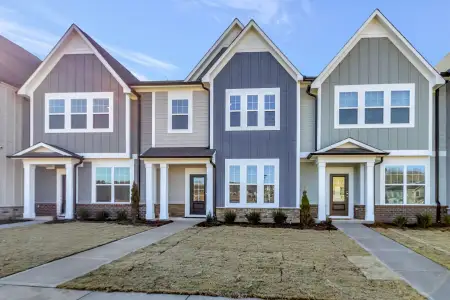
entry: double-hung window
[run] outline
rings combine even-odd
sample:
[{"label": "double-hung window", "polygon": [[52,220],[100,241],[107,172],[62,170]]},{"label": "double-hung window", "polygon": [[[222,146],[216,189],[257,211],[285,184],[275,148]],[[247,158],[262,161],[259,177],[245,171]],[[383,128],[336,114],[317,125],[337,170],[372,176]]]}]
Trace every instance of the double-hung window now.
[{"label": "double-hung window", "polygon": [[127,166],[116,166],[100,165],[94,167],[95,188],[93,190],[93,202],[102,203],[129,203],[131,194],[131,184],[132,180],[131,176],[132,169]]},{"label": "double-hung window", "polygon": [[192,102],[192,91],[168,91],[168,133],[192,133],[192,121],[193,117]]},{"label": "double-hung window", "polygon": [[113,132],[113,92],[95,92],[93,93],[45,93],[45,133],[67,133],[104,132]]},{"label": "double-hung window", "polygon": [[334,127],[338,129],[343,128],[391,128],[414,127],[415,84],[380,84],[335,86],[335,102]]},{"label": "double-hung window", "polygon": [[278,207],[279,203],[278,197],[279,193],[278,175],[279,173],[279,159],[228,159],[225,161],[226,167],[226,184],[225,198],[227,207]]},{"label": "double-hung window", "polygon": [[411,161],[404,164],[400,161],[387,164],[384,167],[384,204],[398,205],[411,204],[428,204],[429,200],[427,194],[428,181],[427,174],[427,162]]},{"label": "double-hung window", "polygon": [[264,130],[280,130],[280,88],[262,88],[260,89],[230,89],[226,90],[226,116],[225,120],[226,124],[226,131]]}]

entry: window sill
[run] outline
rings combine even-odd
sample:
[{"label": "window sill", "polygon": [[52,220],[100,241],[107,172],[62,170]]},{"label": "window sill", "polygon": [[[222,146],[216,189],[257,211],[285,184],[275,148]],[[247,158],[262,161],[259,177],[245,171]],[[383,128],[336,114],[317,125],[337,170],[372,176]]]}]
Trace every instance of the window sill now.
[{"label": "window sill", "polygon": [[[132,203],[130,202],[93,202],[89,203],[85,203],[88,204],[94,204],[111,205],[129,205]],[[84,203],[76,203],[79,204],[86,204]]]},{"label": "window sill", "polygon": [[353,125],[336,125],[335,124],[334,129],[374,129],[393,128],[413,128],[415,124],[355,124]]},{"label": "window sill", "polygon": [[280,128],[276,126],[266,127],[258,127],[254,126],[256,127],[227,127],[225,131],[279,131],[280,129]]},{"label": "window sill", "polygon": [[113,131],[112,127],[111,129],[107,128],[109,129],[56,129],[54,130],[50,129],[46,129],[44,133],[48,134],[57,133],[112,133]]},{"label": "window sill", "polygon": [[172,129],[173,130],[168,130],[169,135],[171,133],[176,133],[174,134],[180,133],[187,134],[185,133],[190,133],[194,132],[190,129],[185,130],[185,129],[176,130]]},{"label": "window sill", "polygon": [[233,204],[229,203],[225,205],[225,208],[256,208],[254,209],[261,208],[279,208],[279,206],[277,203],[265,204]]}]

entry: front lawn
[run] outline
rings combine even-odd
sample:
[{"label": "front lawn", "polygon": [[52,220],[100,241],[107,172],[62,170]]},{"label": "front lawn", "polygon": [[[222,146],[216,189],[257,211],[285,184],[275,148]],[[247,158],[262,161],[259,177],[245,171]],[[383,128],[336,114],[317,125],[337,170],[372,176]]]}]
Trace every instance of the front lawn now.
[{"label": "front lawn", "polygon": [[149,229],[149,227],[141,226],[131,226],[103,223],[96,223],[70,222],[69,223],[49,224],[44,224],[8,229],[0,229],[0,278],[21,271],[64,257],[141,232]]},{"label": "front lawn", "polygon": [[404,230],[396,228],[382,228],[374,227],[373,229],[386,236],[420,254],[450,269],[450,228],[440,228],[418,229],[406,229]]},{"label": "front lawn", "polygon": [[62,288],[115,291],[128,291],[158,293],[200,294],[204,295],[234,297],[254,297],[274,299],[425,299],[403,281],[384,275],[391,272],[340,231],[322,231],[270,228],[258,228],[227,226],[206,228],[190,228],[134,253],[85,275],[61,285]]}]

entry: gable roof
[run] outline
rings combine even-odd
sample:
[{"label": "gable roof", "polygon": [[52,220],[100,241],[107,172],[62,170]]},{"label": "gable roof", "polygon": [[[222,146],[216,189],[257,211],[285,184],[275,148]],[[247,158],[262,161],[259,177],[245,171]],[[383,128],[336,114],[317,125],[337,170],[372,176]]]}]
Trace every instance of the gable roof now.
[{"label": "gable roof", "polygon": [[[21,87],[18,92],[19,94],[30,95],[36,87],[54,67],[64,53],[63,50],[57,52],[62,46],[66,46],[72,34],[77,34],[87,46],[90,52],[94,54],[103,64],[123,88],[125,93],[130,93],[131,91],[129,85],[139,82],[137,78],[113,57],[93,39],[83,31],[76,25],[72,24],[62,37],[46,57],[44,60]],[[85,48],[75,53],[80,54],[85,54]]]},{"label": "gable roof", "polygon": [[229,61],[234,53],[236,47],[241,41],[252,29],[256,31],[268,45],[271,53],[284,67],[290,70],[290,74],[296,80],[302,80],[303,77],[298,70],[289,60],[257,24],[254,20],[251,20],[226,50],[223,55],[219,58],[209,70],[202,78],[202,82],[209,82],[212,78],[213,73],[217,73],[224,67],[225,63]]},{"label": "gable roof", "polygon": [[311,158],[312,156],[323,155],[376,155],[380,156],[388,155],[389,153],[380,149],[374,147],[351,138],[347,138],[327,147],[325,147],[317,151],[310,153],[307,158]]},{"label": "gable roof", "polygon": [[433,67],[412,45],[398,30],[381,12],[379,9],[376,9],[344,46],[313,82],[311,86],[313,88],[319,88],[323,82],[332,72],[347,55],[359,41],[361,38],[374,37],[388,37],[391,41],[411,62],[432,84],[442,84],[446,82],[444,80],[440,75]]},{"label": "gable roof", "polygon": [[435,67],[436,69],[437,70],[442,73],[448,73],[450,70],[450,53],[446,53],[448,54],[446,55],[439,61]]},{"label": "gable roof", "polygon": [[[42,142],[36,144],[7,157],[12,158],[77,158],[81,160],[82,156],[58,146],[53,145]],[[46,151],[38,151],[41,149]]]},{"label": "gable roof", "polygon": [[[232,22],[211,47],[185,79],[187,81],[200,80],[203,76],[209,69],[216,60],[225,52],[222,50],[228,46],[222,47],[209,64],[205,66],[204,63],[210,59],[214,52],[217,52],[218,47],[224,44],[225,40],[230,34],[234,28],[238,28],[241,32],[243,30],[244,26],[238,18],[235,18]],[[200,70],[200,75],[194,77]],[[203,66],[203,71],[202,69]]]},{"label": "gable roof", "polygon": [[0,35],[0,81],[17,88],[20,88],[32,73],[34,72],[41,62],[41,60],[21,47]]}]

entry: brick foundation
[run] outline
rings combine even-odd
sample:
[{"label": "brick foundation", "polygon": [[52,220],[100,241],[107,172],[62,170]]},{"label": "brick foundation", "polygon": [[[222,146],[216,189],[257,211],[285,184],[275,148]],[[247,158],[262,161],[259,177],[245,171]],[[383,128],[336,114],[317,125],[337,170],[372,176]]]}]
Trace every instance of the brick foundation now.
[{"label": "brick foundation", "polygon": [[13,218],[11,219],[22,218],[23,216],[23,207],[19,206],[20,207],[0,207],[0,220],[2,219],[6,219]]},{"label": "brick foundation", "polygon": [[[416,223],[416,214],[427,212],[432,214],[433,218],[433,222],[436,222],[436,206],[418,206],[396,205],[375,205],[375,221],[380,222],[391,223],[395,217],[400,215],[404,216],[408,218],[408,222],[412,223]],[[365,220],[365,205],[354,205],[354,218]],[[446,215],[448,210],[447,206],[441,206],[441,213],[442,219]]]},{"label": "brick foundation", "polygon": [[[229,210],[236,212],[236,222],[246,222],[245,214],[246,214],[252,211],[257,211],[261,213],[261,222],[273,223],[272,215],[272,211],[276,210],[278,209],[258,209],[236,208],[235,209],[229,208],[216,208],[216,213],[218,221],[223,221],[225,212]],[[293,209],[287,208],[280,209],[285,212],[287,216],[287,222],[289,223],[293,222],[298,223],[300,218],[300,209],[291,208]]]},{"label": "brick foundation", "polygon": [[364,220],[365,218],[365,205],[354,205],[354,218],[357,219]]},{"label": "brick foundation", "polygon": [[[77,204],[77,213],[81,209],[87,209],[90,213],[91,218],[95,217],[96,213],[99,211],[108,211],[112,219],[117,216],[117,212],[122,210],[126,210],[129,216],[131,216],[131,204]],[[169,204],[169,217],[184,217],[185,213],[184,210],[186,205],[183,204]],[[139,210],[141,218],[145,218],[146,210],[146,205],[141,203]],[[159,204],[155,204],[155,217],[159,219]]]},{"label": "brick foundation", "polygon": [[35,206],[35,210],[36,216],[56,216],[57,214],[57,207],[56,203],[36,203]]},{"label": "brick foundation", "polygon": [[[169,217],[184,217],[185,215],[185,205],[183,204],[169,204]],[[158,218],[159,218],[160,206],[159,204],[155,204],[155,217]]]}]

